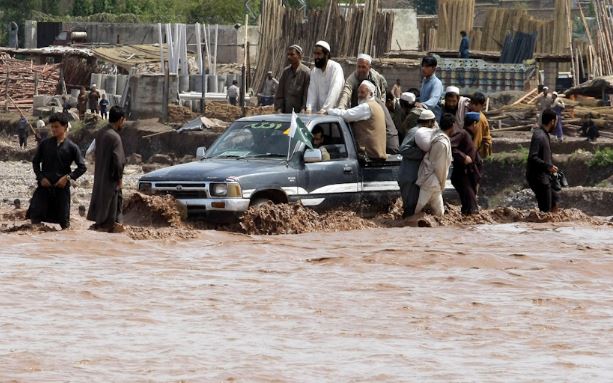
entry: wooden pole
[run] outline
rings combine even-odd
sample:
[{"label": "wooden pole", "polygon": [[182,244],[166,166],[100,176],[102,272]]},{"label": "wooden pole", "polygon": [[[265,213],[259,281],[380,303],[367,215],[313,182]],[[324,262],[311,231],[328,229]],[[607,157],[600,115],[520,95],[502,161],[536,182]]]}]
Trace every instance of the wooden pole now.
[{"label": "wooden pole", "polygon": [[[10,72],[10,69],[7,69],[5,84],[5,92],[6,100],[10,99],[9,92]],[[7,100],[5,103],[5,112],[8,112],[9,110],[9,105]]]}]

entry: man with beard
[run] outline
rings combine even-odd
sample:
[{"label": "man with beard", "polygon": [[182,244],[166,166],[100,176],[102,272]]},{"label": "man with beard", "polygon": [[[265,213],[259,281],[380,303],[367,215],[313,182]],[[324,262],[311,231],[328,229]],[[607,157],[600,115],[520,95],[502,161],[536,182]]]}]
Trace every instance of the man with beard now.
[{"label": "man with beard", "polygon": [[[56,223],[60,225],[63,230],[70,227],[70,182],[80,177],[86,170],[86,165],[79,149],[71,140],[66,137],[68,122],[66,115],[57,112],[49,118],[52,136],[41,142],[32,161],[38,184],[31,201],[26,217],[30,219],[33,225],[43,222]],[[71,163],[78,165],[75,170],[71,171]]]},{"label": "man with beard", "polygon": [[421,102],[416,105],[421,108],[431,110],[435,114],[437,122],[440,119],[441,113],[440,101],[443,93],[443,86],[441,80],[437,78],[435,73],[438,64],[436,58],[430,55],[423,57],[421,65],[421,71],[424,78],[422,84],[419,97]]},{"label": "man with beard", "polygon": [[275,98],[275,110],[279,113],[292,113],[292,111],[299,113],[304,112],[306,108],[307,95],[310,79],[310,71],[308,67],[302,63],[302,56],[303,52],[301,47],[297,45],[292,45],[287,50],[287,58],[290,64],[284,69],[279,81],[277,92]]},{"label": "man with beard", "polygon": [[527,164],[526,177],[529,185],[536,197],[540,212],[554,212],[558,211],[559,194],[551,188],[551,176],[558,172],[558,168],[553,164],[550,143],[550,133],[556,125],[557,121],[557,116],[555,112],[550,109],[542,111],[541,124],[533,133],[530,145]]},{"label": "man with beard", "polygon": [[311,71],[306,105],[307,113],[315,112],[318,113],[324,113],[329,109],[336,107],[344,85],[344,74],[341,65],[330,59],[330,47],[328,43],[324,41],[318,41],[314,48],[313,55],[315,66]]},{"label": "man with beard", "polygon": [[416,184],[419,168],[425,152],[420,149],[416,142],[415,138],[418,128],[424,128],[433,129],[435,125],[435,116],[433,112],[428,110],[424,110],[419,117],[418,124],[411,128],[405,136],[399,151],[403,158],[399,168],[398,181],[403,202],[403,218],[412,216],[415,212],[416,207],[420,192],[419,186]]},{"label": "man with beard", "polygon": [[470,99],[466,97],[460,95],[460,91],[458,87],[450,86],[446,88],[444,100],[443,111],[444,113],[448,113],[454,115],[456,121],[453,128],[458,129],[463,128],[464,124],[464,117],[468,109],[470,103]]},{"label": "man with beard", "polygon": [[372,58],[366,54],[360,54],[357,58],[356,70],[346,79],[339,103],[338,108],[347,109],[358,105],[358,88],[363,81],[367,80],[375,84],[376,88],[375,97],[385,102],[385,95],[387,87],[387,80],[375,70],[371,68]]},{"label": "man with beard", "polygon": [[384,109],[375,99],[376,88],[374,84],[365,80],[358,89],[358,98],[359,105],[350,109],[328,109],[327,114],[341,117],[346,121],[352,123],[352,129],[357,145],[359,154],[364,154],[371,160],[387,160],[386,147],[386,127]]},{"label": "man with beard", "polygon": [[123,128],[125,121],[124,111],[119,106],[115,106],[110,109],[108,126],[100,130],[95,139],[95,169],[93,190],[90,204],[87,219],[95,222],[91,229],[110,232],[121,232],[124,228],[120,225],[122,210],[122,180],[124,167],[126,161],[121,138],[119,134]]}]

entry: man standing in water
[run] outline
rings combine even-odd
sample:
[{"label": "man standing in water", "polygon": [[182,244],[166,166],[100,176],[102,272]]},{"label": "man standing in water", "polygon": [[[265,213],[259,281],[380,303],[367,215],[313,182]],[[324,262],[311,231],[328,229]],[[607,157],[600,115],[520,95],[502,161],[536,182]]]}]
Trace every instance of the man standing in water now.
[{"label": "man standing in water", "polygon": [[415,213],[420,213],[428,204],[432,209],[435,216],[443,216],[444,212],[444,207],[442,195],[445,188],[448,172],[452,159],[451,145],[449,137],[453,130],[455,122],[455,117],[450,114],[444,114],[440,123],[440,130],[433,131],[430,150],[424,157],[419,169],[417,183],[420,187],[420,191]]},{"label": "man standing in water", "polygon": [[[32,162],[34,171],[36,175],[38,186],[33,195],[26,217],[30,219],[33,225],[45,222],[60,224],[62,229],[67,229],[70,225],[70,182],[80,177],[86,170],[86,165],[79,149],[71,140],[66,137],[68,122],[66,114],[56,113],[49,118],[52,136],[42,141],[38,147]],[[75,170],[71,171],[71,163],[78,165]]]},{"label": "man standing in water", "polygon": [[95,139],[96,144],[95,151],[95,169],[93,190],[87,219],[96,223],[90,228],[97,230],[111,232],[120,232],[124,230],[120,224],[122,212],[122,180],[124,167],[126,161],[121,138],[119,134],[123,128],[125,121],[124,111],[119,106],[115,106],[110,109],[109,118],[109,125],[98,133]]},{"label": "man standing in water", "polygon": [[418,124],[410,129],[405,136],[399,151],[403,158],[399,168],[398,181],[403,201],[403,218],[412,216],[415,212],[416,207],[420,192],[420,187],[416,184],[419,168],[425,153],[416,145],[415,136],[417,131],[421,126],[433,130],[435,123],[435,116],[433,112],[428,110],[424,110],[419,117]]},{"label": "man standing in water", "polygon": [[531,141],[528,158],[526,176],[529,185],[535,194],[540,211],[545,212],[554,212],[558,210],[559,195],[551,188],[551,176],[558,172],[558,168],[552,163],[552,155],[550,145],[550,137],[549,133],[553,130],[557,122],[557,116],[555,112],[550,109],[545,109],[542,114],[540,127],[534,130]]}]

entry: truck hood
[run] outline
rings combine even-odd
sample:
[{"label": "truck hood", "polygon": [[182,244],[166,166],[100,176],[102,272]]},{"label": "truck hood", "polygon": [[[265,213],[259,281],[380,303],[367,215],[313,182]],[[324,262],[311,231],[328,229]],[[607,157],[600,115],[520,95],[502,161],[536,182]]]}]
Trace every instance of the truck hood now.
[{"label": "truck hood", "polygon": [[202,160],[173,166],[157,170],[146,174],[140,178],[140,181],[213,181],[221,182],[225,181],[229,178],[238,179],[242,176],[260,173],[265,173],[285,171],[287,168],[286,163],[280,159],[206,159]]}]

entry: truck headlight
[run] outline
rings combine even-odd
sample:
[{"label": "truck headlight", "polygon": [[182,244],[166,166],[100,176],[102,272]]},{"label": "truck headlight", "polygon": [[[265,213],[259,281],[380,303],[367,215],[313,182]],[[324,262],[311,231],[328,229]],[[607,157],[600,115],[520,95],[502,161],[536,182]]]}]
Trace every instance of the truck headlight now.
[{"label": "truck headlight", "polygon": [[241,197],[242,195],[241,189],[239,184],[235,182],[231,182],[227,183],[212,183],[210,186],[210,195],[213,197]]},{"label": "truck headlight", "polygon": [[139,186],[138,188],[141,193],[146,194],[151,194],[152,192],[152,183],[148,182],[139,182]]}]

